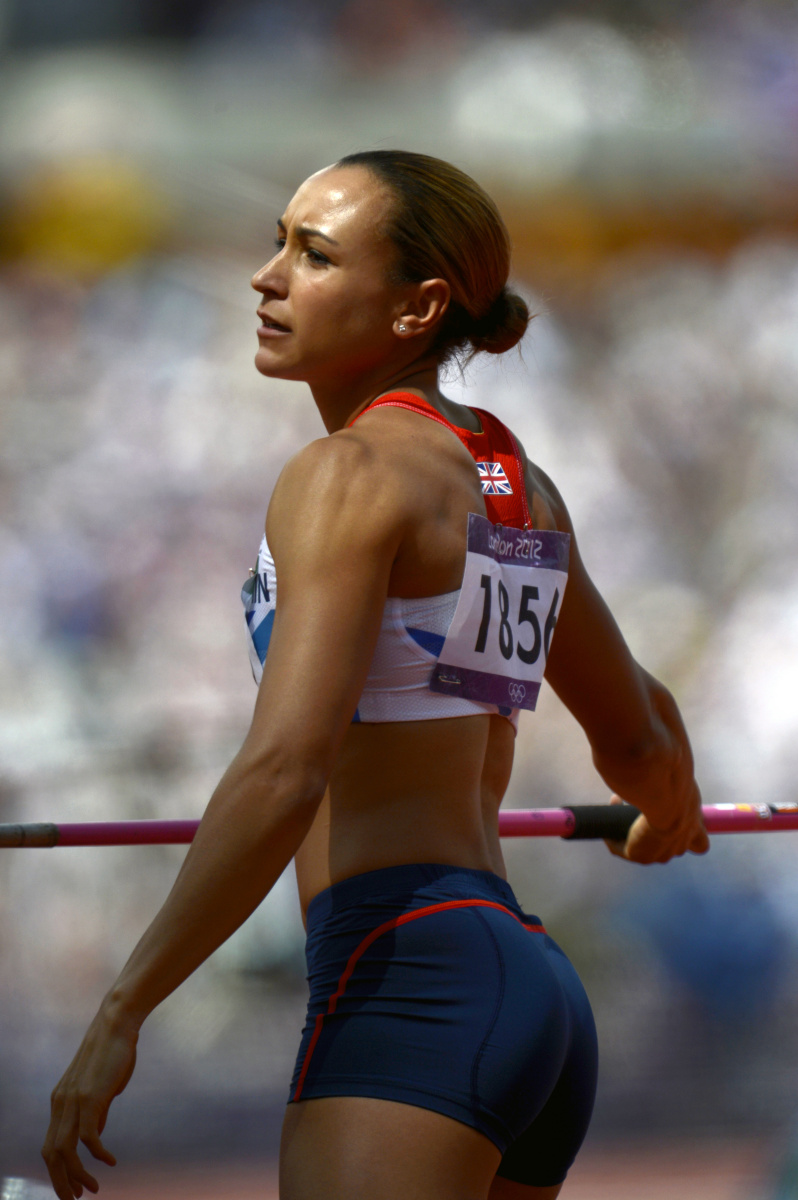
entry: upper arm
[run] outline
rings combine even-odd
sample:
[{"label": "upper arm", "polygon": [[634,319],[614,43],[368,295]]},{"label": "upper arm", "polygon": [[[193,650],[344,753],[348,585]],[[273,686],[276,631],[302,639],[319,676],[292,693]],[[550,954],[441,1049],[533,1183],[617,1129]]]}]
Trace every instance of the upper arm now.
[{"label": "upper arm", "polygon": [[272,633],[248,741],[250,750],[258,756],[289,760],[314,774],[322,791],[363,689],[379,631],[392,566],[402,534],[402,507],[392,492],[391,480],[374,449],[353,436],[326,438],[305,448],[286,466],[276,486],[267,515],[267,532],[278,581],[278,596]]},{"label": "upper arm", "polygon": [[606,754],[636,754],[646,750],[652,736],[651,680],[634,659],[613,616],[585,568],[566,506],[555,485],[536,467],[535,472],[543,482],[557,528],[571,536],[568,580],[544,675],[555,692],[583,727],[594,750]]}]

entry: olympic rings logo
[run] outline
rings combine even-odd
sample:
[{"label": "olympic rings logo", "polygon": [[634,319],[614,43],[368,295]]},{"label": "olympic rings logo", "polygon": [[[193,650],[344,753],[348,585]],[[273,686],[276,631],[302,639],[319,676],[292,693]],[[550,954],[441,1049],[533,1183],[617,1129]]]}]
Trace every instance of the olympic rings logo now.
[{"label": "olympic rings logo", "polygon": [[517,708],[521,704],[526,695],[526,687],[522,684],[514,681],[509,684],[509,698]]}]

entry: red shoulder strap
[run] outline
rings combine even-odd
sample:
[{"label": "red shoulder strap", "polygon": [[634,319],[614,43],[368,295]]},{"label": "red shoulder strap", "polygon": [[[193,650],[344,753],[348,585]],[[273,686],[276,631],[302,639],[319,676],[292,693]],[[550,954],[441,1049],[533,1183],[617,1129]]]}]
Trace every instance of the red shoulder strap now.
[{"label": "red shoulder strap", "polygon": [[[520,520],[514,518],[501,520],[501,517],[509,506],[502,502],[510,498],[496,494],[492,507],[500,509],[500,518],[492,518],[495,522],[518,528],[532,529],[532,522],[527,499],[524,468],[518,444],[514,434],[500,419],[488,411],[476,408],[471,408],[479,417],[483,427],[483,432],[488,435],[489,451],[492,459],[497,459],[504,465],[505,471],[516,491],[518,502],[515,508],[520,508]],[[483,495],[485,492],[485,482],[483,479]],[[489,496],[485,493],[486,505]]]},{"label": "red shoulder strap", "polygon": [[404,408],[436,421],[444,426],[454,433],[463,441],[463,434],[470,431],[463,430],[453,425],[445,418],[427,401],[410,392],[392,392],[374,401],[359,413],[350,423],[350,427],[366,413],[375,408],[385,406]]},{"label": "red shoulder strap", "polygon": [[511,431],[494,415],[484,410],[472,408],[482,424],[482,431],[476,432],[453,425],[427,401],[409,392],[392,392],[376,400],[354,418],[350,427],[365,413],[377,407],[387,406],[407,409],[443,425],[457,436],[479,466],[483,493],[488,518],[492,523],[518,528],[531,528],[532,524],[527,501],[523,466],[517,442]]}]

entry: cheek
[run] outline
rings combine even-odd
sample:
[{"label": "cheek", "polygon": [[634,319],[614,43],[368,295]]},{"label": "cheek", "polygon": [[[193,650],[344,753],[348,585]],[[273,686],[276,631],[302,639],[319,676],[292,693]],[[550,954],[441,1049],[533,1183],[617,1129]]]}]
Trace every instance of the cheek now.
[{"label": "cheek", "polygon": [[320,312],[335,330],[338,337],[367,338],[374,339],[382,334],[387,336],[392,324],[391,310],[387,304],[384,291],[373,288],[346,288],[336,294],[324,313]]},{"label": "cheek", "polygon": [[298,350],[300,345],[303,357],[339,358],[355,352],[359,353],[367,349],[371,355],[390,340],[393,317],[393,298],[387,292],[382,274],[368,270],[352,270],[299,275],[293,280],[292,295]]}]

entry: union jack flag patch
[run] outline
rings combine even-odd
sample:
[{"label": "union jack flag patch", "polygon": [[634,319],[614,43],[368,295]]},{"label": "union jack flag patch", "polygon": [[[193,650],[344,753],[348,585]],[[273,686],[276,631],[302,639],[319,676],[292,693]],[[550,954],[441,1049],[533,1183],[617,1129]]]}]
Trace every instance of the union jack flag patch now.
[{"label": "union jack flag patch", "polygon": [[512,495],[513,491],[509,480],[501,463],[495,462],[477,462],[476,466],[480,477],[483,494],[495,494]]}]

